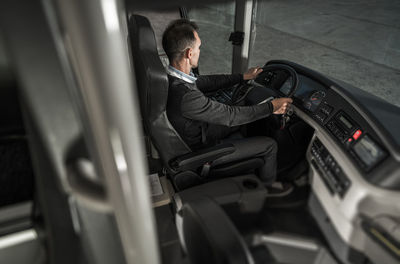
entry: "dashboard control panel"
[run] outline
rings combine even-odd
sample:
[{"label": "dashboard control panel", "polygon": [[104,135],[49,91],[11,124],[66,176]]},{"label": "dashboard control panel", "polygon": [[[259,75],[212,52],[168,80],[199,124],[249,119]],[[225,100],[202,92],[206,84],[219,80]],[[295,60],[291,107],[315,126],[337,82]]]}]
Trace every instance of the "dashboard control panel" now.
[{"label": "dashboard control panel", "polygon": [[323,124],[325,121],[333,111],[334,108],[325,102],[319,107],[318,111],[313,115],[313,116],[316,120]]},{"label": "dashboard control panel", "polygon": [[[353,140],[351,137],[355,132],[358,127],[358,125],[349,117],[342,111],[339,111],[332,120],[328,122],[326,126],[329,131],[343,144],[348,144],[352,142]],[[356,133],[362,133],[361,130],[357,130],[358,132]]]},{"label": "dashboard control panel", "polygon": [[321,142],[316,138],[313,142],[311,148],[312,164],[321,176],[325,184],[332,194],[337,193],[340,197],[344,197],[351,184],[350,180],[344,173],[340,166],[329,152]]}]

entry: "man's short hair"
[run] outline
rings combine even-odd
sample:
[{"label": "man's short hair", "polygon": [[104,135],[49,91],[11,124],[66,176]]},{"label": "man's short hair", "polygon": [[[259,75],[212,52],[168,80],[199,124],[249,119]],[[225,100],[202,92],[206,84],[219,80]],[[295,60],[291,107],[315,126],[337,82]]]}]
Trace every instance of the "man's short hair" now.
[{"label": "man's short hair", "polygon": [[171,22],[167,27],[163,34],[162,42],[163,48],[168,57],[171,62],[175,61],[183,56],[184,52],[187,48],[193,47],[196,40],[194,33],[194,31],[198,31],[198,27],[196,23],[192,22],[187,19],[179,19]]}]

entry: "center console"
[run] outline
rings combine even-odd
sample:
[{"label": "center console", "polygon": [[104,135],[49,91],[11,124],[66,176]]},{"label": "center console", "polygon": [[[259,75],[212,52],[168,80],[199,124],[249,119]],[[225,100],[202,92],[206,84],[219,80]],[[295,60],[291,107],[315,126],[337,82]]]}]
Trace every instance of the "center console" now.
[{"label": "center console", "polygon": [[314,168],[318,171],[323,180],[326,185],[327,189],[333,194],[337,193],[341,198],[345,195],[351,184],[351,182],[345,174],[342,169],[340,165],[321,142],[316,138],[313,142],[311,148],[311,152],[312,158],[311,163]]}]

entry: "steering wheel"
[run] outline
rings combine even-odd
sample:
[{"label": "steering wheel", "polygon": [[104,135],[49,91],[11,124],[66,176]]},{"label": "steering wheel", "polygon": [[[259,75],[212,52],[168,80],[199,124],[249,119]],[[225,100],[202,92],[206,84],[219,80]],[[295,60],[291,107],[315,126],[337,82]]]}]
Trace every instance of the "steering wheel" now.
[{"label": "steering wheel", "polygon": [[[254,81],[259,85],[266,87],[266,85],[272,82],[275,77],[275,73],[283,71],[289,75],[286,79],[290,79],[291,81],[290,87],[286,95],[281,92],[277,92],[278,97],[287,97],[292,98],[296,91],[298,87],[299,83],[299,79],[297,74],[295,70],[291,67],[287,65],[281,64],[268,64],[263,67],[263,70],[257,77]],[[231,100],[233,104],[237,104],[243,100],[249,92],[254,86],[255,84],[251,82],[245,82],[245,83],[235,88],[232,94]],[[286,114],[283,114],[281,120],[281,129],[284,128],[289,118]]]},{"label": "steering wheel", "polygon": [[291,80],[291,85],[288,92],[280,97],[287,97],[292,98],[296,91],[298,87],[299,83],[299,79],[297,74],[295,70],[291,67],[287,65],[281,64],[268,64],[263,67],[263,72],[260,73],[254,81],[265,86],[268,82],[274,81],[273,80],[274,72],[280,71],[284,71],[285,72],[289,75],[286,79],[286,80],[290,78]]}]

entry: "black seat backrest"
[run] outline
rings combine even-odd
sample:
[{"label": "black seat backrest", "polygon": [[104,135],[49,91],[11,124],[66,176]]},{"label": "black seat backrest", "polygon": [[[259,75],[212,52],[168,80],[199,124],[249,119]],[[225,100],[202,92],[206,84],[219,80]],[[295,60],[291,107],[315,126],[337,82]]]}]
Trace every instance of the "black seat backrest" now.
[{"label": "black seat backrest", "polygon": [[169,84],[168,77],[159,57],[154,32],[149,21],[146,17],[138,15],[131,15],[129,22],[129,30],[133,61],[135,70],[140,102],[141,111],[145,129],[159,153],[165,165],[169,168],[168,163],[171,159],[191,151],[171,125],[167,117],[166,108]]},{"label": "black seat backrest", "polygon": [[227,263],[234,264],[253,264],[254,260],[247,245],[237,229],[227,215],[215,201],[205,196],[195,200],[185,203],[180,213],[182,217],[182,235],[188,256],[192,264],[223,264]]}]

